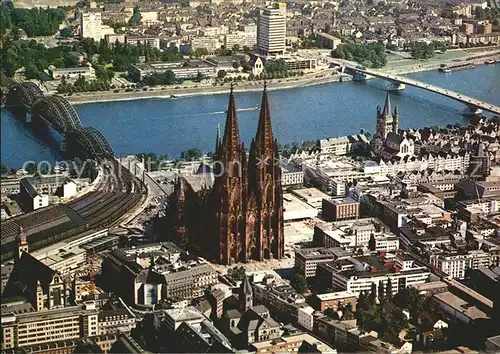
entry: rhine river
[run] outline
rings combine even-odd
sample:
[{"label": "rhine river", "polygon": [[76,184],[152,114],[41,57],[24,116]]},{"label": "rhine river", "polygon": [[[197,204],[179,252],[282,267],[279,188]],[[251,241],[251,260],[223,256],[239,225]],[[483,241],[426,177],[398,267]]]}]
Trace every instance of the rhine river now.
[{"label": "rhine river", "polygon": [[[204,95],[173,99],[152,99],[82,104],[75,106],[84,126],[92,126],[100,130],[109,140],[117,156],[142,152],[151,152],[178,157],[183,150],[196,147],[205,152],[214,150],[217,124],[223,129],[228,95]],[[371,133],[375,130],[377,105],[383,105],[387,83],[378,79],[365,82],[334,83],[300,88],[270,91],[269,96],[274,135],[281,144],[356,133],[363,129]],[[464,107],[461,103],[417,88],[408,87],[403,91],[391,94],[392,107],[398,105],[400,112],[400,128],[419,128],[427,126],[443,126],[456,123],[467,124],[467,120],[461,113]],[[1,126],[1,161],[10,168],[20,168],[26,160],[42,161],[53,161],[58,158],[54,144],[47,144],[48,139],[39,134],[32,133],[6,111],[2,109]],[[445,74],[437,71],[409,74],[412,78],[465,94],[500,106],[500,64],[494,65],[480,65],[476,69],[460,71]],[[259,111],[238,112],[241,137],[247,147],[256,132]],[[248,108],[260,104],[261,92],[236,93],[237,108]]]}]

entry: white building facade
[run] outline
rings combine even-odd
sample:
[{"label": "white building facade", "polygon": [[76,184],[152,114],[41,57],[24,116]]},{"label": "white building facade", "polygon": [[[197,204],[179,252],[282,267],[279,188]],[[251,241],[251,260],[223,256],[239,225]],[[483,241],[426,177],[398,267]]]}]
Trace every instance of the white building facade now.
[{"label": "white building facade", "polygon": [[279,3],[273,8],[266,8],[259,14],[257,44],[260,53],[266,56],[275,55],[283,55],[286,47],[286,3]]}]

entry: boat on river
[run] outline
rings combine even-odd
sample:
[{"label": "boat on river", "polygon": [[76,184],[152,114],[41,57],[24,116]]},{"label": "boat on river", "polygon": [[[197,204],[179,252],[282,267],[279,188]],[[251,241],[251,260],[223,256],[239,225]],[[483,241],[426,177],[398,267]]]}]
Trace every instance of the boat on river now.
[{"label": "boat on river", "polygon": [[[256,111],[261,107],[258,105],[254,106],[256,107],[240,108],[236,109],[236,112],[245,112],[252,111]],[[225,110],[225,113],[227,113],[227,110]]]}]

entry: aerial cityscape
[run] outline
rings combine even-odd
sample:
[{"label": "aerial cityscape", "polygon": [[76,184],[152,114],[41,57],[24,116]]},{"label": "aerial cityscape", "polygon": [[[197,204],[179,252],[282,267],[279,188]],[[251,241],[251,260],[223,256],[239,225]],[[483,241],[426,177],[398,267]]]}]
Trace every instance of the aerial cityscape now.
[{"label": "aerial cityscape", "polygon": [[500,353],[500,2],[496,0],[285,0],[0,0],[1,211],[1,352],[49,354],[90,353],[413,353]]}]

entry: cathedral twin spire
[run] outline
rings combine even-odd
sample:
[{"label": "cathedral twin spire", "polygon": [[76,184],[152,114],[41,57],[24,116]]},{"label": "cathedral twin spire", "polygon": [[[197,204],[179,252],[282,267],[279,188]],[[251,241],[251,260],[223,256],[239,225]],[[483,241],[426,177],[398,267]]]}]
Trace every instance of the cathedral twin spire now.
[{"label": "cathedral twin spire", "polygon": [[240,142],[239,129],[238,125],[234,93],[233,91],[234,89],[232,85],[231,88],[228,105],[226,122],[225,126],[225,130],[222,143],[224,147],[225,147],[230,151],[240,146]]},{"label": "cathedral twin spire", "polygon": [[271,146],[273,140],[272,127],[271,122],[269,105],[267,91],[267,83],[265,83],[262,98],[261,107],[258,126],[256,137],[255,139],[256,145],[265,146]]},{"label": "cathedral twin spire", "polygon": [[[219,124],[217,129],[216,148],[216,152],[220,147],[224,151],[234,151],[241,146],[239,131],[234,93],[234,85],[231,85],[225,125],[224,134],[221,141]],[[270,113],[267,90],[267,83],[265,83],[261,103],[261,107],[257,132],[255,139],[256,145],[263,148],[272,145],[273,139],[272,127]]]}]

